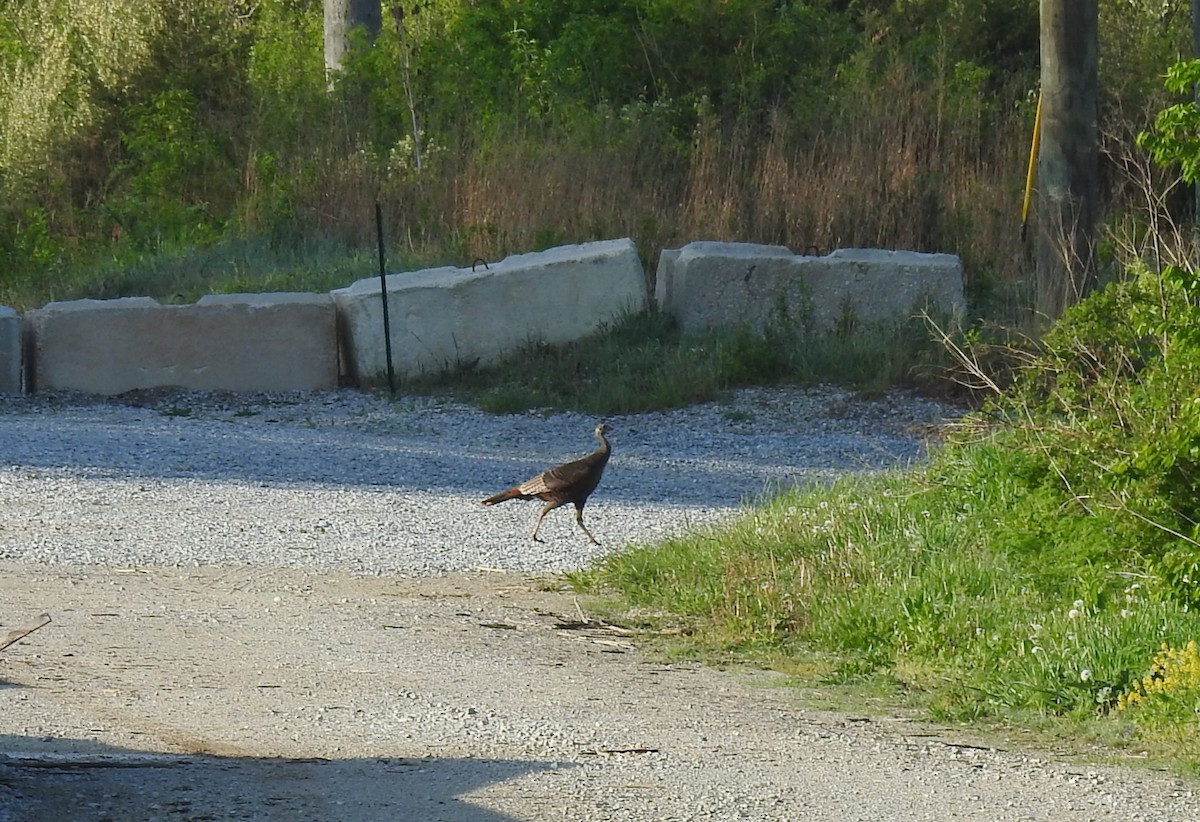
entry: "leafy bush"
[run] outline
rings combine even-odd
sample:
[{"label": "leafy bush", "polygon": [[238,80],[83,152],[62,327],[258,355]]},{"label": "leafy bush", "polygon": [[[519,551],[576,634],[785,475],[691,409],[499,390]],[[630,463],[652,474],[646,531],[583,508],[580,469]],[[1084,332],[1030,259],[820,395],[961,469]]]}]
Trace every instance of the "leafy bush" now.
[{"label": "leafy bush", "polygon": [[218,237],[222,228],[220,216],[211,212],[212,196],[230,167],[220,142],[197,121],[195,109],[198,103],[188,91],[171,90],[157,94],[147,103],[133,106],[127,113],[128,126],[122,140],[123,158],[113,169],[113,186],[118,192],[107,209],[135,249],[156,249],[210,242]]},{"label": "leafy bush", "polygon": [[1005,451],[1008,472],[1022,483],[1013,504],[1014,512],[1042,509],[1036,520],[1042,529],[1052,529],[1058,538],[1040,543],[1076,545],[1080,559],[1149,571],[1160,576],[1170,592],[1182,602],[1200,603],[1200,400],[1196,387],[1200,380],[1200,281],[1194,273],[1171,267],[1160,275],[1144,269],[1126,281],[1115,283],[1068,312],[1042,342],[1040,353],[1021,376],[1014,393],[996,402],[991,411],[1007,423],[989,435],[995,447]]}]

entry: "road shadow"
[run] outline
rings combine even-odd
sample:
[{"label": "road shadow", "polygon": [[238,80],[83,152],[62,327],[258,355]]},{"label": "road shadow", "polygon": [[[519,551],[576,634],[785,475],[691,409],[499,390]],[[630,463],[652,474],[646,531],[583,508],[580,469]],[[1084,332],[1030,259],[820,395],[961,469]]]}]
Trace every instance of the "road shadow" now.
[{"label": "road shadow", "polygon": [[[0,415],[0,441],[6,442],[4,465],[71,475],[134,481],[141,479],[248,483],[263,486],[326,486],[376,488],[392,492],[419,491],[481,498],[520,482],[562,460],[580,455],[594,447],[578,420],[484,417],[474,420],[468,430],[372,431],[310,427],[294,421],[250,425],[156,414],[123,420],[109,412],[92,419],[84,413],[63,416],[28,414]],[[664,449],[655,430],[644,424],[630,425],[614,434],[614,456],[604,479],[605,497],[620,502],[733,508],[770,490],[827,479],[843,471],[893,466],[922,458],[923,450],[916,439],[880,431],[814,431],[798,419],[796,430],[745,435],[737,432],[699,431],[671,450]]]},{"label": "road shadow", "polygon": [[489,759],[434,758],[320,759],[242,758],[153,754],[63,739],[64,751],[14,753],[27,745],[22,737],[0,736],[0,788],[0,822],[58,822],[111,820],[115,822],[195,822],[199,820],[278,820],[282,822],[331,822],[338,819],[359,822],[508,822],[517,818],[472,803],[468,794],[534,773],[565,767],[559,763]]}]

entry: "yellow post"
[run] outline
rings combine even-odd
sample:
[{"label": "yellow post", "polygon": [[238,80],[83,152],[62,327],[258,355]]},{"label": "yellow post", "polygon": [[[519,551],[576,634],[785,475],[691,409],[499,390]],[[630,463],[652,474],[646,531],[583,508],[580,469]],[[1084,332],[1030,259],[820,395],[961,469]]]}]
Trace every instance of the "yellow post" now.
[{"label": "yellow post", "polygon": [[1040,128],[1042,113],[1042,97],[1039,91],[1029,160],[1027,172],[1027,177],[1021,214],[1021,241],[1025,240],[1033,186],[1035,178],[1040,135]]}]

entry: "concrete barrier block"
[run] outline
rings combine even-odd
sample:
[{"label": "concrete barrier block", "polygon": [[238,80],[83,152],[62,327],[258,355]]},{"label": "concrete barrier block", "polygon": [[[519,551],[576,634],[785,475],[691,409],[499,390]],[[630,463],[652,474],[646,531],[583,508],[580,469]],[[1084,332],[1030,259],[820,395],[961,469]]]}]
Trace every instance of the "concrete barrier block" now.
[{"label": "concrete barrier block", "polygon": [[0,305],[0,393],[17,394],[22,393],[22,318],[14,309]]},{"label": "concrete barrier block", "polygon": [[954,254],[868,249],[841,249],[821,258],[807,258],[813,262],[805,271],[815,298],[813,321],[816,328],[822,330],[906,319],[923,310],[960,315],[966,310],[961,259]]},{"label": "concrete barrier block", "polygon": [[803,301],[805,288],[794,272],[794,256],[787,247],[755,244],[699,241],[691,243],[678,250],[664,250],[661,254],[656,283],[656,298],[660,309],[675,316],[683,330],[736,327],[745,324],[761,326],[769,308],[783,300],[795,304]]},{"label": "concrete barrier block", "polygon": [[193,305],[162,305],[150,298],[128,298],[102,301],[88,300],[54,303],[28,313],[33,388],[40,390],[69,390],[110,395],[132,390],[164,387],[241,392],[336,389],[339,380],[335,308],[326,294],[277,293],[206,296]]},{"label": "concrete barrier block", "polygon": [[[489,267],[478,265],[474,270],[444,267],[386,277],[394,369],[401,376],[435,373],[461,365],[487,365],[533,341],[560,345],[595,332],[600,326],[625,312],[643,312],[648,300],[645,276],[632,240],[624,239],[553,248],[545,251],[511,256]],[[379,278],[369,278],[332,292],[339,314],[344,344],[352,376],[363,386],[378,383],[387,370]]]},{"label": "concrete barrier block", "polygon": [[786,247],[733,243],[695,242],[676,250],[664,250],[657,270],[656,295],[661,309],[674,315],[684,331],[745,326],[760,328],[783,317],[813,332],[822,334],[875,323],[902,320],[923,309],[959,313],[965,310],[961,263],[956,255],[863,249],[841,249],[821,258],[792,254]]}]

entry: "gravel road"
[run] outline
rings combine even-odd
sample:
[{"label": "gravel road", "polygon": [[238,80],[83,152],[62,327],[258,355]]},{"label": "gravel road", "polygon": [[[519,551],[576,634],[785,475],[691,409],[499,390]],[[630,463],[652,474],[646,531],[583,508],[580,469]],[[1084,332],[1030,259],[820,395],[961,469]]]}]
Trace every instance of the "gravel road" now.
[{"label": "gravel road", "polygon": [[[55,396],[0,405],[0,535],[0,557],[41,562],[119,565],[259,565],[397,575],[422,575],[485,568],[547,573],[582,567],[601,553],[579,534],[569,508],[546,517],[543,546],[522,538],[532,526],[536,504],[515,502],[484,509],[478,501],[564,459],[595,449],[593,419],[574,414],[497,416],[425,399],[396,405],[377,397],[344,391],[336,394],[246,398],[159,394],[129,398],[126,404],[92,404]],[[829,477],[849,469],[896,464],[920,456],[918,425],[934,423],[953,412],[935,403],[900,396],[863,404],[842,392],[743,391],[733,403],[613,419],[613,457],[587,515],[594,534],[608,547],[647,541],[725,516],[768,488]]]},{"label": "gravel road", "polygon": [[663,663],[645,655],[630,638],[584,622],[586,603],[540,584],[538,575],[585,566],[603,552],[726,518],[765,490],[920,459],[924,437],[955,411],[905,394],[868,401],[833,389],[742,391],[728,403],[611,419],[614,456],[586,517],[603,548],[590,545],[564,510],[547,516],[541,546],[526,539],[537,507],[530,502],[483,508],[477,501],[557,461],[587,452],[594,419],[572,414],[492,416],[436,400],[392,401],[355,393],[250,397],[154,393],[105,402],[56,395],[0,400],[0,618],[8,628],[46,610],[55,621],[0,654],[0,820],[459,820],[481,822],[516,820],[1200,820],[1195,785],[1141,769],[1093,766],[982,744],[960,732],[897,719],[850,717],[809,710],[775,673]]}]

